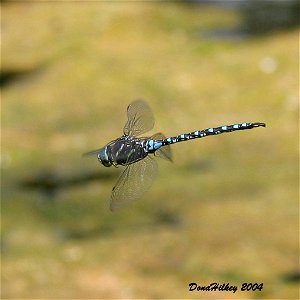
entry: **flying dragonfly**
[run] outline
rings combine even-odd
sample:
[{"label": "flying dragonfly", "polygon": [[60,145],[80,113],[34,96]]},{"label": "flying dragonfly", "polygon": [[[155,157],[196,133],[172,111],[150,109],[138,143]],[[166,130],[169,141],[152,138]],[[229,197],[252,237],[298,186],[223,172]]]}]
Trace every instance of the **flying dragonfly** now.
[{"label": "flying dragonfly", "polygon": [[114,167],[123,166],[125,167],[112,190],[110,202],[110,210],[114,211],[140,198],[151,186],[158,173],[158,168],[157,163],[152,155],[157,156],[172,162],[172,157],[170,145],[176,143],[223,133],[242,130],[250,129],[258,127],[266,127],[265,123],[258,122],[250,123],[241,123],[199,130],[166,138],[164,134],[160,133],[156,133],[150,137],[138,137],[154,128],[154,117],[151,109],[145,101],[141,100],[136,100],[129,105],[127,109],[127,121],[124,127],[122,136],[110,142],[102,148],[89,152],[85,153],[84,156],[96,156],[101,164],[107,167],[116,166]]}]

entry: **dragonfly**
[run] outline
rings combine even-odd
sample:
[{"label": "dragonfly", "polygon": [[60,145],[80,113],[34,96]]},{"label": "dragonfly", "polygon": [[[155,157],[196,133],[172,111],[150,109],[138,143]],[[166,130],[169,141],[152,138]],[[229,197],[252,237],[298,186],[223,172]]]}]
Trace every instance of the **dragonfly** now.
[{"label": "dragonfly", "polygon": [[157,133],[149,137],[139,137],[143,134],[153,129],[155,122],[153,112],[145,100],[135,100],[127,107],[127,121],[124,127],[122,136],[110,142],[102,148],[85,153],[84,156],[96,156],[99,161],[103,166],[108,167],[114,166],[116,167],[121,166],[125,167],[112,190],[110,202],[110,210],[115,211],[142,197],[145,192],[150,188],[158,174],[158,166],[156,161],[153,156],[156,156],[172,162],[172,155],[170,145],[176,143],[190,140],[224,133],[261,127],[266,127],[265,123],[258,122],[250,123],[240,123],[199,130],[167,138],[163,133]]}]

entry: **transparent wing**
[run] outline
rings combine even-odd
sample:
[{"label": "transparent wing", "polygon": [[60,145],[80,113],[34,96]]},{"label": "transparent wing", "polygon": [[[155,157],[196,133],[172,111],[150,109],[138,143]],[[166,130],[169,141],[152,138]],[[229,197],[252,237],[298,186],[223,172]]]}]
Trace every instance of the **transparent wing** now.
[{"label": "transparent wing", "polygon": [[123,131],[125,135],[130,135],[137,136],[146,132],[150,130],[154,127],[154,117],[151,109],[145,101],[141,100],[137,100],[133,102],[128,106],[127,111],[128,119],[126,124],[124,127]]},{"label": "transparent wing", "polygon": [[[154,155],[164,159],[168,160],[172,162],[172,154],[170,145],[165,145],[167,146],[164,146],[155,151]],[[161,133],[157,133],[152,136],[151,135],[151,139],[157,140],[161,140],[166,139],[165,135]]]},{"label": "transparent wing", "polygon": [[83,157],[90,156],[97,156],[99,153],[103,148],[101,148],[99,149],[87,152],[82,154]]},{"label": "transparent wing", "polygon": [[128,165],[118,179],[118,180],[112,191],[110,206],[110,210],[114,211],[134,201],[139,199],[151,186],[158,173],[157,164],[155,160],[148,156],[145,158],[135,163]]},{"label": "transparent wing", "polygon": [[83,157],[90,156],[96,156],[107,146],[112,144],[117,140],[113,140],[110,142],[105,146],[101,148],[97,149],[87,152],[83,153],[82,155]]}]

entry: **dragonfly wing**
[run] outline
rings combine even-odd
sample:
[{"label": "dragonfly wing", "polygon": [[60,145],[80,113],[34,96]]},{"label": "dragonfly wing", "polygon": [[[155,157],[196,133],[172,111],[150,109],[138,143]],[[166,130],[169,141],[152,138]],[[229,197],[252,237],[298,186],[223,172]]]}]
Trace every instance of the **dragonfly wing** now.
[{"label": "dragonfly wing", "polygon": [[158,173],[158,169],[157,164],[155,160],[148,156],[147,157],[135,163],[128,165],[125,169],[121,174],[117,182],[112,191],[111,199],[110,204],[110,210],[114,211],[132,202],[137,200],[150,188],[154,181]]},{"label": "dragonfly wing", "polygon": [[86,156],[96,156],[104,149],[102,148],[95,150],[84,153],[81,155],[85,157]]},{"label": "dragonfly wing", "polygon": [[150,130],[154,127],[154,116],[151,109],[147,103],[145,101],[141,100],[137,100],[133,102],[128,106],[127,111],[128,119],[123,131],[125,135],[137,136],[146,132]]},{"label": "dragonfly wing", "polygon": [[[155,151],[154,155],[159,157],[170,161],[170,162],[174,161],[172,159],[172,154],[170,145],[165,145],[167,146],[164,146]],[[150,139],[157,140],[161,140],[166,139],[165,135],[161,133],[157,133],[150,137]]]}]

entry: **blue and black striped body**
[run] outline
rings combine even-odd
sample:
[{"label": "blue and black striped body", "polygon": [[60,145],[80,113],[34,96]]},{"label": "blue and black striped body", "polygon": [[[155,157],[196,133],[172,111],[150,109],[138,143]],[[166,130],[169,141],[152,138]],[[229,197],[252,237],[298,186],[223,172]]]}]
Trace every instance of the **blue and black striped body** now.
[{"label": "blue and black striped body", "polygon": [[131,103],[127,109],[127,114],[128,118],[123,130],[123,135],[107,144],[102,148],[86,153],[86,155],[96,155],[100,163],[106,167],[116,166],[124,166],[124,169],[112,190],[110,205],[112,211],[119,209],[127,204],[140,198],[151,186],[157,174],[158,169],[156,160],[152,158],[150,154],[172,161],[171,144],[223,133],[241,130],[251,129],[257,127],[265,127],[265,123],[243,123],[218,127],[195,131],[173,137],[166,138],[162,133],[157,133],[150,137],[138,137],[154,128],[154,116],[148,104],[142,100],[138,100]]},{"label": "blue and black striped body", "polygon": [[208,136],[215,135],[228,132],[250,129],[261,126],[265,127],[265,123],[260,123],[256,122],[258,123],[242,123],[231,125],[222,126],[213,128],[203,129],[205,130],[194,131],[190,133],[183,134],[168,138],[159,140],[148,140],[146,146],[147,146],[146,151],[149,153],[154,153],[154,152],[162,147],[176,143],[191,140],[191,139],[202,138]]}]

